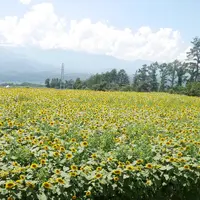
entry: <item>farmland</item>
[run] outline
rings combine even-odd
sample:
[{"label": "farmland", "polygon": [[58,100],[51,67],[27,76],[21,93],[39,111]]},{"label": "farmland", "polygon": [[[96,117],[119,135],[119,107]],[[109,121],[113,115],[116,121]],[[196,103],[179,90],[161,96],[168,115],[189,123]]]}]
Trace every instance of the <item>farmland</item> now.
[{"label": "farmland", "polygon": [[0,89],[0,199],[56,199],[135,199],[199,199],[200,173],[200,99],[196,97],[191,97],[161,93],[110,92],[80,91],[72,90],[36,89]]}]

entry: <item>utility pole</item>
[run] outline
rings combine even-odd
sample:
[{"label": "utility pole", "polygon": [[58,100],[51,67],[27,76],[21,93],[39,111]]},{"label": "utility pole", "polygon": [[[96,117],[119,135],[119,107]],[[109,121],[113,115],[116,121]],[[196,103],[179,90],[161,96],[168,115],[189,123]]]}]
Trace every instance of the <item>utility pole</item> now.
[{"label": "utility pole", "polygon": [[64,90],[64,63],[62,63],[61,70],[61,74],[60,85],[60,89],[62,89],[63,88]]}]

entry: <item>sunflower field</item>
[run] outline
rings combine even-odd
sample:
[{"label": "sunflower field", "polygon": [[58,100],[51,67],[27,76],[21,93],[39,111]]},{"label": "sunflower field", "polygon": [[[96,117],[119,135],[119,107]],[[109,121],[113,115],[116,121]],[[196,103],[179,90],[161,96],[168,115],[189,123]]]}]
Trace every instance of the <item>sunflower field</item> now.
[{"label": "sunflower field", "polygon": [[145,200],[149,199],[160,200],[182,200],[186,199],[196,200],[200,198],[200,98],[160,93],[109,92],[104,92],[69,90],[15,88],[1,89],[0,88],[0,200],[72,200],[82,200],[86,199],[95,200]]}]

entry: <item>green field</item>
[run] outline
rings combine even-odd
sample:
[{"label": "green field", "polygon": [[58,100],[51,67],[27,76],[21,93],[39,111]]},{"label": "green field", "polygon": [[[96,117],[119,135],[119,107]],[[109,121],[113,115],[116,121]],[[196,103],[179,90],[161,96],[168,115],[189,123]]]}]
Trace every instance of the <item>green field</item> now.
[{"label": "green field", "polygon": [[0,89],[0,199],[20,199],[24,200],[47,199],[55,200],[86,199],[147,200],[145,199],[168,200],[172,199],[177,200],[188,199],[195,200],[200,199],[200,115],[200,98],[191,97],[161,93],[109,92],[42,89],[10,89]]}]

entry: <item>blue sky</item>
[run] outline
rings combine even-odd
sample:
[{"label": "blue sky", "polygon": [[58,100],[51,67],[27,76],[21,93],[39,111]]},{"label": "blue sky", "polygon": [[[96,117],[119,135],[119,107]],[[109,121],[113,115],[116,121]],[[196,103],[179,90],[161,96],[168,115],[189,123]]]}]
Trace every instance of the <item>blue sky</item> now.
[{"label": "blue sky", "polygon": [[[180,32],[181,38],[166,41],[168,35],[165,39],[159,38],[160,42],[164,41],[167,43],[173,42],[175,43],[168,48],[175,48],[177,44],[179,49],[175,54],[177,56],[183,53],[188,46],[193,37],[200,35],[200,26],[198,26],[200,17],[200,11],[199,13],[200,4],[200,0],[150,0],[85,0],[33,0],[28,4],[23,4],[18,0],[7,0],[0,2],[0,20],[5,18],[5,16],[17,16],[18,19],[23,18],[26,13],[30,12],[32,6],[39,5],[46,2],[52,5],[53,9],[52,13],[61,18],[64,17],[67,23],[72,20],[80,21],[86,19],[90,19],[91,25],[100,22],[108,27],[114,27],[118,30],[122,31],[126,28],[130,29],[133,33],[133,35],[142,27],[149,27],[154,34],[161,28],[171,29],[172,33],[176,31]],[[102,53],[113,55],[119,57],[120,52],[111,52],[111,48]],[[122,55],[122,57],[129,58],[130,53],[126,47],[127,52],[128,52],[126,56]],[[148,51],[148,55],[155,53],[156,55],[156,50],[153,52]],[[124,46],[121,41],[123,40],[123,37],[120,41],[120,47]],[[95,52],[103,50],[95,49]],[[132,50],[133,51],[135,47],[134,44]],[[79,47],[73,47],[74,50]],[[116,38],[112,40],[116,42]],[[68,44],[65,48],[69,48]],[[145,41],[149,42],[149,39]],[[133,57],[137,55],[132,55]]]},{"label": "blue sky", "polygon": [[110,23],[118,27],[130,27],[136,29],[142,26],[149,26],[154,29],[167,27],[179,30],[184,37],[188,40],[195,36],[200,34],[200,27],[198,26],[200,17],[200,11],[199,13],[200,4],[200,0],[99,0],[101,1],[93,0],[52,0],[56,8],[61,14],[73,19],[89,17],[94,20],[109,20]]}]

